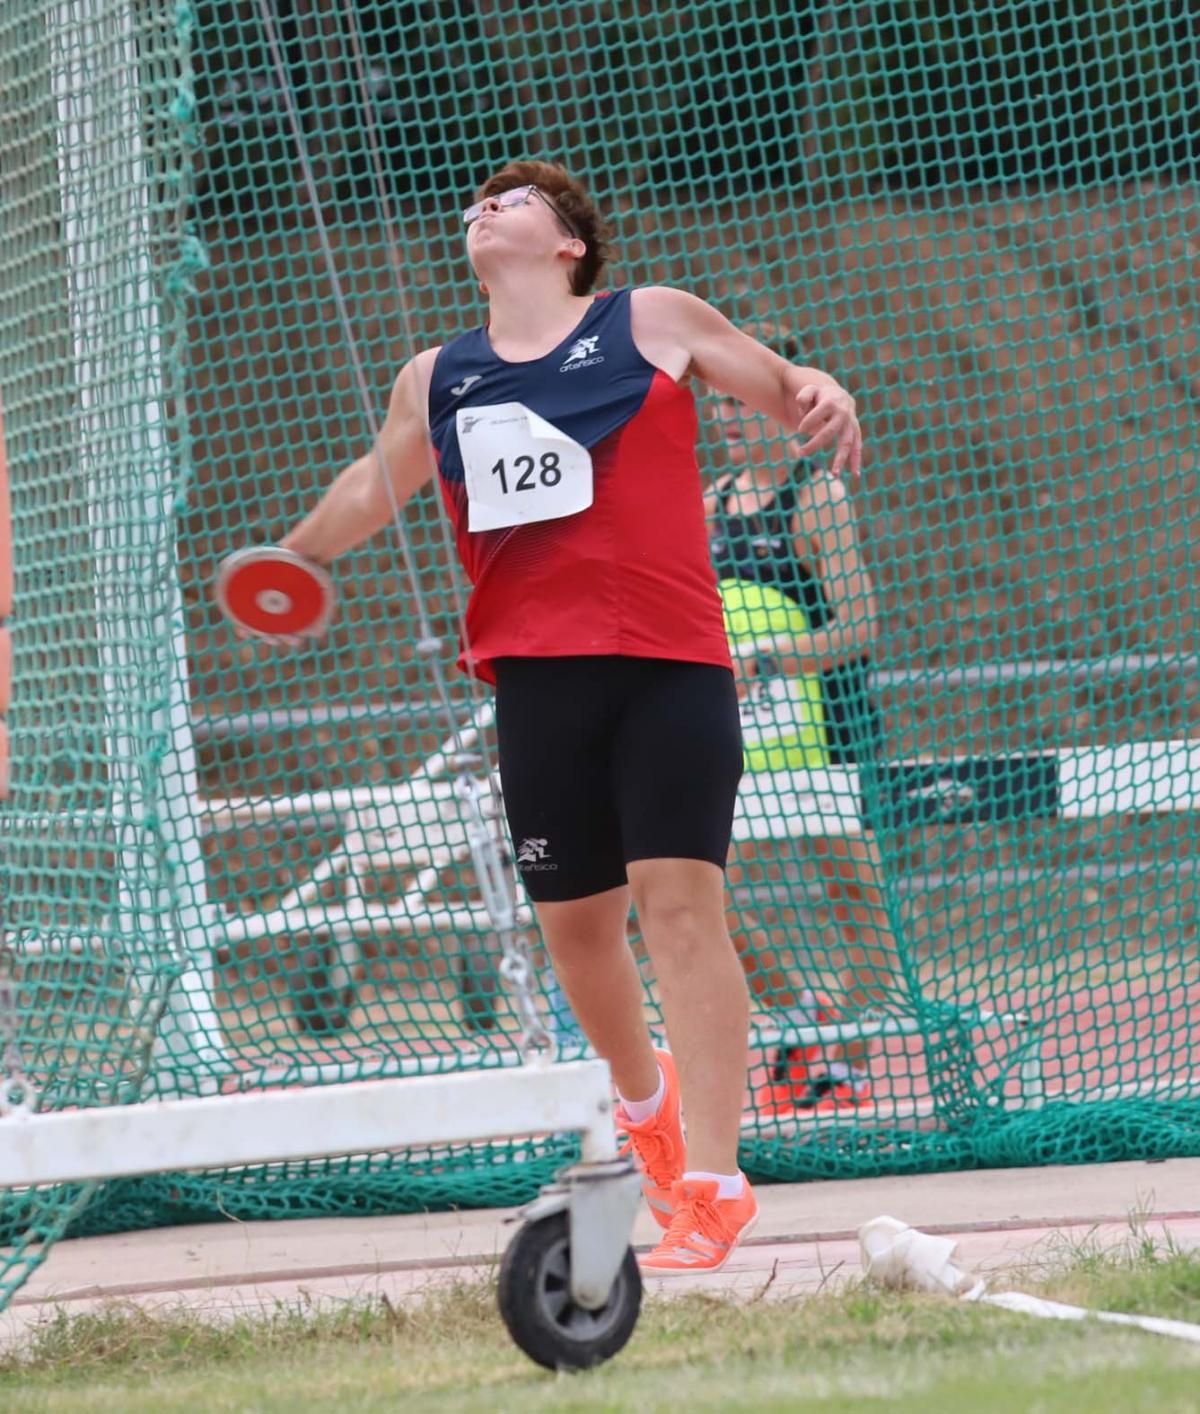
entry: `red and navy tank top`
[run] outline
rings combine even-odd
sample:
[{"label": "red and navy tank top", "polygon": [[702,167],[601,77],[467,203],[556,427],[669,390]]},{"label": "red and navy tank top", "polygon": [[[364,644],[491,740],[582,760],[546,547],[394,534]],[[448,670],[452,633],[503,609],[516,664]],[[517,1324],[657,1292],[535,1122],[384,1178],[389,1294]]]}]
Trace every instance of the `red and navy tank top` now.
[{"label": "red and navy tank top", "polygon": [[[695,447],[698,422],[691,387],[676,382],[641,356],[632,339],[629,288],[598,295],[567,339],[541,359],[515,363],[497,357],[482,327],[446,343],[435,361],[429,392],[429,424],[442,494],[454,528],[459,556],[472,586],[466,617],[466,635],[479,677],[492,682],[497,658],[614,655],[730,665],[730,658],[708,541]],[[593,501],[586,509],[562,517],[479,531],[470,531],[466,476],[458,431],[461,409],[520,403],[588,450],[592,459]]]}]

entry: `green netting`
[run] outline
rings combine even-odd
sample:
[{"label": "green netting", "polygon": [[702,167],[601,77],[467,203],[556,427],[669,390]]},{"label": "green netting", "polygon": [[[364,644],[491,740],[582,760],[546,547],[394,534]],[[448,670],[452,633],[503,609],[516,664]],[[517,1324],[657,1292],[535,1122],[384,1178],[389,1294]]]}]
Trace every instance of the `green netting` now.
[{"label": "green netting", "polygon": [[[869,668],[883,739],[858,724],[856,772],[821,764],[827,710],[796,725],[815,758],[747,775],[729,895],[756,1002],[742,1163],[775,1179],[1200,1153],[1193,825],[1199,708],[1194,637],[1195,420],[1200,374],[1195,311],[1197,23],[1166,4],[607,4],[272,6],[284,67],[274,65],[258,4],[0,3],[0,377],[12,488],[15,573],[12,796],[0,811],[6,961],[21,1059],[47,1109],[510,1061],[516,1027],[449,794],[424,825],[401,818],[453,726],[416,652],[412,592],[391,532],[338,563],[341,614],[323,645],[290,655],[232,637],[209,589],[224,554],[281,535],[368,437],[351,354],[362,358],[376,413],[408,353],[479,322],[484,308],[465,265],[459,212],[477,181],[512,155],[558,157],[595,190],[618,232],[613,285],[666,281],[698,292],[742,324],[774,325],[857,393],[868,438],[867,473],[850,491],[868,581],[827,585],[850,627],[873,627]],[[570,1139],[501,1144],[11,1194],[0,1207],[0,1305],[56,1235],[191,1220],[506,1203],[526,1196],[573,1151]],[[429,492],[403,516],[438,632],[454,638],[454,578]],[[289,95],[298,113],[357,347],[344,331],[288,120]],[[865,1069],[873,1103],[795,1109],[830,1063]],[[805,1043],[798,1029],[825,1017],[862,1024],[868,1048]],[[705,418],[700,454],[708,487],[735,468],[715,421]],[[569,1056],[583,1047],[544,965],[544,1006]],[[399,240],[390,250],[371,154],[375,136]],[[457,678],[450,715],[468,720],[469,697]]]}]

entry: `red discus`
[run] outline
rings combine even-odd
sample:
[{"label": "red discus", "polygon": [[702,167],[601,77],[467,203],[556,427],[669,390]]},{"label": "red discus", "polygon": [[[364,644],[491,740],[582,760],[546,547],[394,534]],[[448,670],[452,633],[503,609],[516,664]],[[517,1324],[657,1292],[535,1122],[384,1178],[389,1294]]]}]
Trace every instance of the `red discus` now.
[{"label": "red discus", "polygon": [[323,567],[292,551],[270,546],[246,548],[229,556],[222,562],[214,587],[221,612],[234,623],[255,634],[270,637],[316,637],[323,633],[332,615],[335,597],[332,579]]}]

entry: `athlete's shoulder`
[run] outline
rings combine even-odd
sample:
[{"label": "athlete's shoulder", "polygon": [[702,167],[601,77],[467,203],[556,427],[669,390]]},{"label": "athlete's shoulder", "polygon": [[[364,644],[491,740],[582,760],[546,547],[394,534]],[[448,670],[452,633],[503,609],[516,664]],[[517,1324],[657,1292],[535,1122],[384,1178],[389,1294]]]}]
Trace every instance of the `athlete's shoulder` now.
[{"label": "athlete's shoulder", "polygon": [[631,301],[631,328],[635,344],[648,361],[678,381],[694,370],[693,363],[697,352],[732,327],[719,312],[698,296],[674,286],[655,285],[636,288]]},{"label": "athlete's shoulder", "polygon": [[419,351],[410,359],[410,366],[419,371],[430,369],[436,362],[438,357],[446,345],[433,345]]},{"label": "athlete's shoulder", "polygon": [[676,318],[693,318],[707,311],[715,314],[715,310],[702,298],[678,287],[665,285],[648,285],[633,287],[630,293],[632,307],[639,312]]},{"label": "athlete's shoulder", "polygon": [[410,379],[418,404],[425,406],[435,367],[443,346],[437,345],[422,350],[415,354],[402,369],[397,382],[401,379]]},{"label": "athlete's shoulder", "polygon": [[435,348],[423,352],[432,352],[434,356],[433,363],[441,355],[451,355],[477,345],[481,338],[485,338],[485,326],[479,325],[453,335]]},{"label": "athlete's shoulder", "polygon": [[462,366],[476,364],[486,349],[486,332],[482,325],[451,337],[439,346],[425,351],[418,358],[428,356],[425,377],[426,386],[434,390],[460,379]]},{"label": "athlete's shoulder", "polygon": [[715,307],[697,295],[675,286],[653,285],[635,288],[631,302],[631,315],[636,335],[640,336],[654,332],[675,339],[687,348],[733,331],[733,326]]}]

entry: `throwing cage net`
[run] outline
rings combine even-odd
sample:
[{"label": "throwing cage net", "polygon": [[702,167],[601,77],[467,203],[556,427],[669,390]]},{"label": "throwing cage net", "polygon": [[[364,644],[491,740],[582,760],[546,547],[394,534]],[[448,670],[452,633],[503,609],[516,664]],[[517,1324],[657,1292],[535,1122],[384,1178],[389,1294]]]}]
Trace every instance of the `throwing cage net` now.
[{"label": "throwing cage net", "polygon": [[[741,1161],[751,1175],[780,1179],[1200,1153],[1193,818],[1199,805],[1194,591],[1198,344],[1195,306],[1194,24],[1165,5],[1113,0],[1069,21],[1027,5],[694,5],[344,6],[0,0],[0,382],[8,490],[0,473],[0,778],[2,1110],[60,1110],[516,1064],[519,1019],[499,971],[501,948],[473,866],[454,761],[489,744],[490,705],[453,672],[460,585],[431,489],[403,512],[412,576],[393,530],[337,564],[341,611],[323,643],[292,653],[234,637],[215,609],[210,584],[226,553],[280,537],[368,436],[409,353],[481,321],[458,214],[483,176],[512,156],[555,157],[591,186],[617,229],[615,285],[665,282],[695,290],[739,322],[781,329],[857,394],[869,445],[864,478],[849,490],[874,600],[845,603],[883,730],[850,720],[851,760],[832,749],[829,696],[781,683],[747,706],[746,727],[768,737],[743,781],[730,879],[731,916],[756,998]],[[0,1305],[58,1236],[187,1221],[507,1204],[527,1197],[572,1154],[575,1140],[551,1137],[11,1191],[0,1200]],[[539,951],[539,1015],[568,1059],[586,1047]],[[870,1097],[796,1096],[802,1076],[867,1076]],[[706,421],[699,451],[707,485],[729,472],[726,444]]]}]

